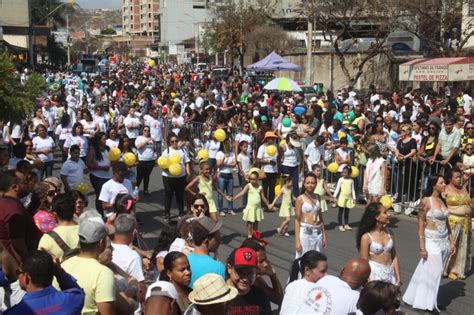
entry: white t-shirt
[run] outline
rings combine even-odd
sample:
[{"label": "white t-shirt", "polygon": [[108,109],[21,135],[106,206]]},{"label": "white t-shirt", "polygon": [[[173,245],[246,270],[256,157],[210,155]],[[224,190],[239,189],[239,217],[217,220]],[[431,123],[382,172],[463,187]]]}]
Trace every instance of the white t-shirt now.
[{"label": "white t-shirt", "polygon": [[216,157],[216,155],[220,148],[220,142],[214,141],[215,140],[211,140],[206,143],[206,150],[208,151],[209,157],[215,159]]},{"label": "white t-shirt", "polygon": [[78,145],[80,149],[80,157],[84,157],[87,156],[88,150],[88,140],[83,136],[82,135],[78,136],[74,136],[70,135],[66,140],[64,144],[64,147],[69,149],[72,145]]},{"label": "white t-shirt", "polygon": [[123,121],[126,127],[126,134],[129,138],[134,139],[136,139],[139,135],[139,129],[137,128],[130,129],[126,126],[132,125],[135,127],[139,126],[140,124],[139,118],[127,116]]},{"label": "white t-shirt", "polygon": [[320,164],[321,160],[322,155],[323,157],[324,151],[324,144],[320,146],[316,146],[315,142],[313,140],[307,147],[304,154],[307,156],[307,165],[309,170],[311,170],[313,165],[318,164]]},{"label": "white t-shirt", "polygon": [[79,102],[78,99],[70,94],[66,97],[66,101],[68,106],[68,108],[70,108],[74,110]]},{"label": "white t-shirt", "polygon": [[252,136],[247,134],[240,133],[235,136],[235,142],[236,140],[238,144],[243,141],[249,142],[248,143],[248,147],[247,152],[249,156],[252,156],[253,146],[253,138]]},{"label": "white t-shirt", "polygon": [[172,132],[177,136],[180,130],[184,125],[184,118],[181,116],[178,117],[176,117],[172,118],[172,124],[173,126],[177,126],[172,129]]},{"label": "white t-shirt", "polygon": [[315,290],[317,286],[316,283],[311,282],[305,279],[300,279],[290,283],[285,289],[285,293],[281,307],[280,315],[308,314],[326,314],[319,309],[319,304],[316,304],[316,297]]},{"label": "white t-shirt", "polygon": [[[230,153],[227,157],[224,152],[220,151],[216,154],[216,160],[223,160],[223,164],[231,164],[233,163],[235,159],[235,155],[232,153]],[[218,170],[219,173],[223,173],[228,174],[232,173],[232,169],[234,168],[227,165],[222,165]]]},{"label": "white t-shirt", "polygon": [[[349,154],[349,151],[342,150],[341,148],[338,148],[336,151],[341,160],[346,160]],[[348,163],[343,163],[339,164],[338,172],[342,172],[343,168],[348,165],[346,164]]]},{"label": "white t-shirt", "polygon": [[33,146],[33,150],[47,150],[51,151],[47,154],[38,154],[38,156],[42,162],[48,162],[53,160],[53,155],[52,151],[55,146],[54,140],[50,137],[48,136],[44,139],[38,136],[39,137],[34,137],[32,141]]},{"label": "white t-shirt", "polygon": [[55,122],[56,112],[57,111],[55,107],[50,107],[49,109],[45,109],[43,106],[43,114],[44,116],[47,120],[49,125],[47,129],[49,131],[54,131]]},{"label": "white t-shirt", "polygon": [[275,161],[274,165],[270,164],[264,164],[262,168],[265,173],[277,173],[278,169],[276,162],[277,162],[278,152],[273,156],[269,156],[266,151],[266,147],[265,145],[261,145],[258,150],[257,154],[257,158],[263,160]]},{"label": "white t-shirt", "polygon": [[162,131],[164,126],[163,119],[159,117],[156,119],[149,115],[146,115],[144,118],[146,126],[150,127],[150,134],[153,140],[156,141],[161,141],[163,140],[163,136]]},{"label": "white t-shirt", "polygon": [[76,162],[70,159],[68,159],[62,166],[60,171],[60,175],[65,176],[67,179],[70,187],[72,187],[76,184],[82,182],[84,178],[84,170],[86,167],[85,163],[80,159]]},{"label": "white t-shirt", "polygon": [[251,162],[249,156],[241,153],[239,153],[237,157],[237,161],[241,164],[242,171],[246,174],[248,174],[249,169],[250,171]]},{"label": "white t-shirt", "polygon": [[107,170],[92,170],[91,174],[95,176],[100,178],[109,179],[113,176],[111,167],[111,162],[109,159],[107,150],[104,150],[101,152],[102,160],[99,160],[95,159],[97,166],[104,167],[106,166],[110,168]]},{"label": "white t-shirt", "polygon": [[93,114],[93,120],[97,125],[98,123],[99,128],[101,132],[106,132],[107,128],[107,119],[104,115],[100,116],[95,114]]},{"label": "white t-shirt", "polygon": [[121,268],[129,275],[135,278],[139,282],[144,280],[143,270],[142,265],[142,261],[138,253],[127,245],[122,244],[118,244],[112,243],[113,249],[114,247],[112,262]]},{"label": "white t-shirt", "polygon": [[326,275],[315,283],[313,288],[308,293],[308,298],[312,297],[310,306],[315,310],[319,310],[315,313],[320,314],[336,315],[343,314],[354,314],[357,310],[357,304],[360,294],[358,291],[352,290],[347,283],[337,277],[330,275]]},{"label": "white t-shirt", "polygon": [[70,122],[66,127],[62,127],[62,125],[60,124],[56,127],[55,131],[55,135],[58,136],[59,140],[65,140],[71,135],[72,129],[72,125]]},{"label": "white t-shirt", "polygon": [[[21,138],[22,132],[22,125],[20,124],[14,123],[12,128],[11,135],[10,133],[11,138],[17,139]],[[8,126],[10,126],[10,122],[9,121]]]},{"label": "white t-shirt", "polygon": [[84,134],[85,137],[90,138],[92,133],[94,133],[96,129],[96,125],[97,125],[94,121],[90,121],[90,122],[84,119],[80,121],[83,126]]},{"label": "white t-shirt", "polygon": [[284,146],[286,146],[286,150],[284,151],[283,156],[282,165],[288,166],[289,167],[293,167],[298,166],[298,158],[297,149],[295,148],[291,148],[287,145]]},{"label": "white t-shirt", "polygon": [[133,189],[131,181],[127,179],[124,179],[123,183],[118,183],[112,178],[103,185],[99,196],[99,200],[111,204],[113,204],[117,195],[121,193],[126,194],[132,195]]},{"label": "white t-shirt", "polygon": [[119,139],[114,140],[110,139],[108,139],[106,140],[106,144],[110,149],[113,148],[114,148],[118,147],[119,143]]},{"label": "white t-shirt", "polygon": [[147,143],[142,147],[139,149],[137,149],[138,157],[139,161],[151,161],[155,159],[156,157],[154,149],[154,143],[152,140],[152,144],[148,143],[149,140],[149,139],[153,140],[149,137],[148,139],[143,136],[139,136],[135,141],[135,146],[136,146],[141,143]]},{"label": "white t-shirt", "polygon": [[181,172],[178,176],[174,176],[170,174],[169,174],[168,170],[163,169],[162,172],[162,176],[169,177],[174,177],[178,178],[181,177],[186,176],[186,167],[185,169],[186,164],[190,162],[190,160],[187,154],[181,149],[175,150],[172,148],[167,148],[162,154],[162,156],[164,156],[168,157],[173,154],[178,154],[181,158]]}]

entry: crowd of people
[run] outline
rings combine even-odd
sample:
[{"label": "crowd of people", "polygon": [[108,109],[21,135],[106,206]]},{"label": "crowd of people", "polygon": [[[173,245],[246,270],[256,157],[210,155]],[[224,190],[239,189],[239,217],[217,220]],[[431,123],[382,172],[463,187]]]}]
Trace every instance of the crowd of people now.
[{"label": "crowd of people", "polygon": [[[0,237],[2,310],[7,314],[249,314],[398,314],[402,300],[413,308],[439,312],[437,298],[441,277],[463,281],[471,271],[471,177],[474,173],[474,128],[470,91],[447,86],[437,92],[411,89],[387,95],[371,86],[369,95],[359,94],[350,87],[307,99],[299,92],[265,91],[259,83],[237,75],[224,82],[183,65],[141,63],[122,63],[101,74],[91,75],[46,70],[42,73],[49,88],[38,99],[33,112],[24,119],[4,121],[0,157]],[[323,214],[330,208],[337,208],[337,231],[349,232],[355,227],[349,213],[358,204],[365,208],[355,238],[360,257],[349,260],[338,276],[328,275],[328,258],[323,254],[329,243]],[[400,268],[394,231],[389,229],[392,207],[418,217],[420,261],[402,298]],[[261,237],[259,223],[268,215],[278,215],[282,221],[275,231],[284,238],[294,229],[295,261],[289,268],[288,282],[282,284],[266,254],[267,241]],[[161,231],[154,251],[141,247],[140,221],[135,204],[154,197],[149,181],[160,176],[165,192],[162,217],[165,226]],[[241,215],[246,238],[225,260],[218,256],[223,221],[228,216]],[[233,202],[242,198],[242,209]]]}]

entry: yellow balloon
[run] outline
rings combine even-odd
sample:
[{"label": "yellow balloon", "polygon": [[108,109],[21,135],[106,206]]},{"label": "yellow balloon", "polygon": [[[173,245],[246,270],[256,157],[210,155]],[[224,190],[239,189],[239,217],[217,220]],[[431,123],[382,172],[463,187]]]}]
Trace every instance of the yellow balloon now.
[{"label": "yellow balloon", "polygon": [[148,62],[147,62],[150,67],[154,67],[155,65],[155,61],[153,59],[149,59]]},{"label": "yellow balloon", "polygon": [[134,165],[136,162],[136,158],[135,154],[129,152],[125,154],[124,153],[123,159],[124,163],[128,166],[130,167]]},{"label": "yellow balloon", "polygon": [[109,160],[113,162],[115,162],[119,160],[121,155],[121,152],[119,148],[115,147],[116,148],[111,148],[109,151]]},{"label": "yellow balloon", "polygon": [[199,162],[203,162],[208,161],[209,157],[209,155],[206,149],[202,149],[198,151],[197,157],[199,161]]},{"label": "yellow balloon", "polygon": [[266,152],[269,156],[273,156],[272,157],[276,155],[277,151],[277,149],[275,145],[270,145],[266,147]]},{"label": "yellow balloon", "polygon": [[83,194],[85,195],[87,194],[89,190],[89,186],[88,184],[84,182],[81,182],[74,185],[74,188],[79,191]]},{"label": "yellow balloon", "polygon": [[330,173],[336,173],[338,171],[339,165],[335,162],[331,163],[330,163],[327,168]]},{"label": "yellow balloon", "polygon": [[280,141],[279,146],[283,148],[283,146],[284,148],[287,143],[286,140],[285,141],[284,139]]},{"label": "yellow balloon", "polygon": [[388,209],[392,208],[393,202],[391,198],[389,196],[385,195],[381,197],[379,201],[384,207]]},{"label": "yellow balloon", "polygon": [[171,175],[176,176],[180,175],[182,170],[181,164],[176,163],[172,163],[169,167],[169,169],[168,170]]},{"label": "yellow balloon", "polygon": [[281,189],[281,185],[279,184],[278,183],[275,187],[275,195],[277,195],[279,193]]},{"label": "yellow balloon", "polygon": [[168,169],[170,165],[170,161],[168,157],[164,156],[161,156],[158,160],[157,162],[158,166],[162,169]]},{"label": "yellow balloon", "polygon": [[214,133],[214,137],[220,142],[221,142],[225,141],[226,137],[226,132],[222,129],[217,129]]},{"label": "yellow balloon", "polygon": [[356,166],[351,166],[351,177],[353,178],[357,178],[359,174],[359,170],[358,169]]},{"label": "yellow balloon", "polygon": [[178,153],[174,153],[170,155],[169,154],[169,159],[170,163],[175,164],[179,164],[181,162],[181,158],[179,154]]},{"label": "yellow balloon", "polygon": [[170,95],[172,99],[175,99],[176,97],[176,93],[175,92],[171,92]]}]

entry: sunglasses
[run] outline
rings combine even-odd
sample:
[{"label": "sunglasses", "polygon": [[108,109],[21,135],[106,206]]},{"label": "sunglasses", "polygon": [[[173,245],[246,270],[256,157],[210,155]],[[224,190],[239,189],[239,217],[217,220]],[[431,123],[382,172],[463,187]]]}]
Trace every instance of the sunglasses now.
[{"label": "sunglasses", "polygon": [[170,143],[178,143],[178,140],[171,140]]},{"label": "sunglasses", "polygon": [[194,204],[193,207],[199,209],[204,209],[205,207],[205,205],[203,204]]},{"label": "sunglasses", "polygon": [[58,194],[56,190],[50,190],[52,191],[48,191],[47,194],[49,197],[52,197],[57,195]]},{"label": "sunglasses", "polygon": [[474,127],[466,127],[466,130],[473,130],[474,128]]}]

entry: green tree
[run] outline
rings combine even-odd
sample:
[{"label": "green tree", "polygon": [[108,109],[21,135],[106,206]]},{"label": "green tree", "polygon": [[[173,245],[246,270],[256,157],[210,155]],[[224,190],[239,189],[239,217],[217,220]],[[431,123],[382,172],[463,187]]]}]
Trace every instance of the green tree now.
[{"label": "green tree", "polygon": [[31,74],[24,85],[21,84],[20,77],[16,70],[11,58],[7,53],[0,53],[0,119],[13,120],[20,120],[31,114],[35,105],[36,96],[37,98],[45,88],[45,81],[39,74],[35,73]]},{"label": "green tree", "polygon": [[31,0],[31,6],[32,24],[37,25],[46,25],[49,18],[45,18],[49,14],[58,7],[63,6],[56,10],[50,17],[55,27],[64,25],[66,22],[64,17],[64,13],[66,9],[67,5],[64,5],[63,1],[57,0]]},{"label": "green tree", "polygon": [[214,19],[208,29],[208,33],[209,43],[212,49],[217,52],[222,52],[226,50],[230,51],[231,55],[239,57],[241,67],[243,67],[244,56],[248,48],[249,42],[249,36],[254,30],[270,21],[267,12],[268,8],[266,0],[251,2],[240,0],[231,0],[226,4],[217,5],[213,10]]},{"label": "green tree", "polygon": [[115,30],[111,28],[105,28],[101,30],[101,34],[104,35],[115,35],[117,34]]},{"label": "green tree", "polygon": [[65,49],[60,45],[56,42],[54,34],[50,36],[48,36],[47,41],[47,46],[46,48],[49,59],[49,62],[53,65],[57,66],[65,63],[67,58],[67,55]]}]

